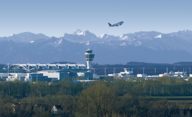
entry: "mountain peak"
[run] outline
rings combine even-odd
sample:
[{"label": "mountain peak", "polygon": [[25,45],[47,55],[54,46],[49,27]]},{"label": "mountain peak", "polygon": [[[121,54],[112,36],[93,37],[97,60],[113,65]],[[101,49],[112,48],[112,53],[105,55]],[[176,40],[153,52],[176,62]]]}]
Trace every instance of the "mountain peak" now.
[{"label": "mountain peak", "polygon": [[29,32],[21,32],[23,33],[13,34],[12,37],[19,37],[24,38],[31,37],[29,38],[33,37],[44,38],[49,38],[49,37],[43,34],[39,33],[37,34]]},{"label": "mountain peak", "polygon": [[85,36],[85,32],[79,29],[75,31],[74,34],[77,35],[81,35]]},{"label": "mountain peak", "polygon": [[16,42],[21,42],[34,43],[35,41],[39,41],[43,40],[47,39],[45,40],[49,39],[49,37],[45,35],[40,33],[38,34],[33,33],[29,32],[22,32],[24,33],[14,34],[11,36],[6,38],[10,38],[8,39]]},{"label": "mountain peak", "polygon": [[92,35],[96,35],[87,30],[83,31],[79,29],[77,30],[72,34],[74,34],[80,36]]}]

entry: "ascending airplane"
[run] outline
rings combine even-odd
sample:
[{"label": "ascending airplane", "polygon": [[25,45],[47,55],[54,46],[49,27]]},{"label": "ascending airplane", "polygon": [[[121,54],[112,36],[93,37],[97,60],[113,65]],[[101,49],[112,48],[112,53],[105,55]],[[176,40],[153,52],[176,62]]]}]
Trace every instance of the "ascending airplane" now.
[{"label": "ascending airplane", "polygon": [[114,27],[121,26],[124,22],[125,21],[121,21],[119,22],[118,22],[114,24],[108,23],[109,27]]}]

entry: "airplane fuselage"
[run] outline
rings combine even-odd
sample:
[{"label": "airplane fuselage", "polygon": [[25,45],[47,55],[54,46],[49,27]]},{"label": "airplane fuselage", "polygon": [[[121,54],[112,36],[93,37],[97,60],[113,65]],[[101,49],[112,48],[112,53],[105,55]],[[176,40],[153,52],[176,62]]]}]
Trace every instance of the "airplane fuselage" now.
[{"label": "airplane fuselage", "polygon": [[116,27],[121,25],[125,22],[121,21],[117,23],[112,24],[110,23],[107,24],[111,27]]}]

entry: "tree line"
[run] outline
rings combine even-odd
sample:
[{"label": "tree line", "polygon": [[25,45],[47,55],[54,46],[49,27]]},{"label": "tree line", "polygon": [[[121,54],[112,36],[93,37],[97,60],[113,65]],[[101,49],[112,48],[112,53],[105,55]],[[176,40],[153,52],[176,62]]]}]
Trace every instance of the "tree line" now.
[{"label": "tree line", "polygon": [[192,112],[191,108],[192,90],[192,78],[187,81],[182,79],[164,78],[158,78],[160,79],[150,80],[137,79],[127,80],[112,80],[114,79],[96,81],[87,83],[82,83],[67,79],[63,81],[57,82],[23,82],[19,81],[9,82],[0,82],[0,116],[13,117],[56,117],[54,116],[63,117],[113,117],[151,117],[155,116],[160,117],[168,117],[175,116],[173,117],[187,116],[191,116]]}]

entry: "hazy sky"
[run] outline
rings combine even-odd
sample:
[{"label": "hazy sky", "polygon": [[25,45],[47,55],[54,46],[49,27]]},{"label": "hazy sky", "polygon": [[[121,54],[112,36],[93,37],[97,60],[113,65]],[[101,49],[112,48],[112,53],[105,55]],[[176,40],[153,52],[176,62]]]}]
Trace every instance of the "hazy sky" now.
[{"label": "hazy sky", "polygon": [[[15,33],[26,32],[43,33],[49,36],[62,36],[66,33],[71,33],[78,29],[85,30],[90,30],[98,35],[106,33],[110,34],[119,35],[126,33],[140,31],[152,31],[150,30],[165,32],[171,32],[188,29],[192,29],[192,0],[0,0],[0,36],[5,36],[15,34]],[[107,23],[109,22],[114,23],[122,20],[126,22],[122,27],[112,28],[108,27]]]}]

